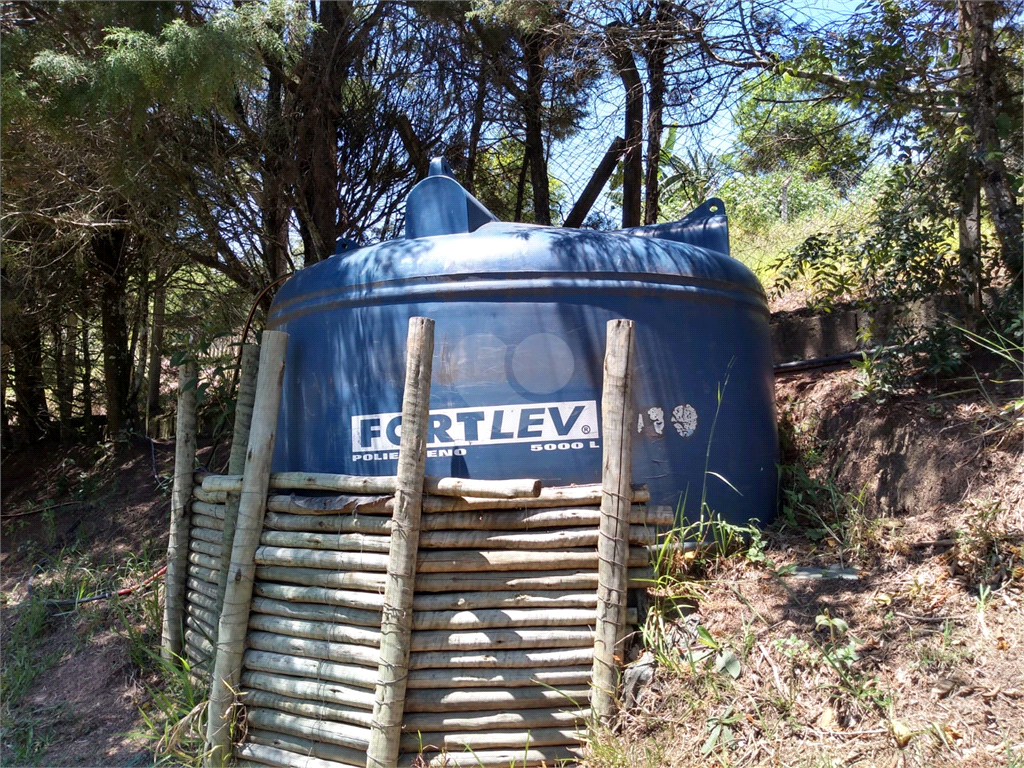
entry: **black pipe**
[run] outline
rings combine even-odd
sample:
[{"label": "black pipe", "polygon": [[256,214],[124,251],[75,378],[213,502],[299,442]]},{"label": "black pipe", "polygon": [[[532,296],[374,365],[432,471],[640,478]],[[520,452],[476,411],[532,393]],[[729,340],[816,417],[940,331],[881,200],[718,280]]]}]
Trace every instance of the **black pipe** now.
[{"label": "black pipe", "polygon": [[775,365],[773,370],[776,375],[818,368],[822,368],[864,356],[874,354],[882,347],[876,347],[871,349],[860,350],[824,357],[784,363]]}]

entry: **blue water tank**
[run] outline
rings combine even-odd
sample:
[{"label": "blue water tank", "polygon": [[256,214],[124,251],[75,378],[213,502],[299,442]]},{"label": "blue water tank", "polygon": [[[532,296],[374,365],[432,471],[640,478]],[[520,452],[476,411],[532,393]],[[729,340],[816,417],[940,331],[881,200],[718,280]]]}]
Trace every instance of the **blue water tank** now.
[{"label": "blue water tank", "polygon": [[733,523],[766,522],[775,514],[778,451],[768,310],[763,289],[751,271],[730,256],[724,203],[712,198],[680,222],[609,233],[499,222],[452,179],[443,163],[434,163],[431,175],[413,189],[407,202],[406,237],[363,248],[339,247],[338,255],[296,273],[274,299],[266,327],[290,334],[273,470],[378,475],[396,473],[408,318],[423,315],[436,321],[427,470],[430,475],[494,479],[536,477],[553,486],[601,481],[601,393],[606,324],[612,318],[631,318],[635,323],[633,479],[650,487],[652,503],[674,506],[689,521],[697,519],[702,507]]}]

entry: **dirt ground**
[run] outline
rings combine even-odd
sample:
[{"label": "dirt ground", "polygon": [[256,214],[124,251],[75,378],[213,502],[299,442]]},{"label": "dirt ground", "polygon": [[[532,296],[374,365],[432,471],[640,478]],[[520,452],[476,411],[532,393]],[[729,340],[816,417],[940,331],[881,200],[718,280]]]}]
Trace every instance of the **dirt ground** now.
[{"label": "dirt ground", "polygon": [[[656,658],[631,691],[632,702],[613,727],[593,738],[588,765],[871,766],[1024,766],[1024,463],[1020,430],[999,430],[994,405],[975,388],[920,391],[879,404],[857,398],[853,370],[841,369],[791,375],[777,380],[778,409],[790,456],[807,456],[807,480],[789,484],[793,493],[837,494],[840,519],[803,518],[765,533],[764,546],[744,555],[680,554],[679,567],[689,578],[671,589],[679,613],[665,612]],[[49,445],[3,457],[3,541],[0,551],[4,661],[11,659],[12,630],[30,590],[44,587],[67,558],[97,574],[112,573],[131,559],[158,567],[166,544],[172,443],[141,443],[118,458],[99,448],[58,449]],[[153,764],[142,713],[153,711],[147,680],[128,656],[124,631],[110,601],[48,615],[37,654],[41,670],[4,726],[0,763],[54,766],[124,766]],[[36,724],[42,749],[29,761],[12,750],[12,730],[25,721]],[[70,503],[45,514],[30,512],[45,503]],[[158,643],[159,627],[148,627],[148,638]],[[124,600],[149,600],[149,591]]]}]

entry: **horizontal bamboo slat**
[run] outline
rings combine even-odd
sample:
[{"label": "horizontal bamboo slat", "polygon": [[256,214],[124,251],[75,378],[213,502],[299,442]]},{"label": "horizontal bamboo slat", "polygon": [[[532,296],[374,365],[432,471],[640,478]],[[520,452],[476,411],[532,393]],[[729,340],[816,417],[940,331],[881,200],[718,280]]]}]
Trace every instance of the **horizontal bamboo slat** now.
[{"label": "horizontal bamboo slat", "polygon": [[[333,474],[293,472],[270,473],[269,488],[279,490],[336,491],[340,493],[374,495],[393,494],[396,486],[396,478],[392,476],[378,477],[370,477]],[[233,492],[240,491],[242,486],[242,475],[209,475],[202,482],[203,490]]]},{"label": "horizontal bamboo slat", "polygon": [[317,681],[256,671],[244,671],[241,680],[242,686],[247,692],[247,701],[251,701],[253,705],[308,716],[329,718],[335,721],[370,727],[373,698],[372,691],[362,690],[339,683],[327,681]]},{"label": "horizontal bamboo slat", "polygon": [[482,732],[436,732],[405,733],[402,737],[400,743],[402,751],[417,752],[448,751],[458,753],[466,750],[495,749],[523,749],[529,747],[568,746],[577,746],[586,739],[586,731],[571,727],[564,728],[541,728],[529,730]]},{"label": "horizontal bamboo slat", "polygon": [[220,561],[219,557],[214,557],[196,552],[197,551],[190,551],[188,557],[188,562],[192,564],[208,570],[214,572],[218,571],[220,567]]},{"label": "horizontal bamboo slat", "polygon": [[[578,528],[572,529],[529,533],[505,530],[470,531],[466,530],[452,531],[448,530],[420,532],[420,549],[438,549],[453,548],[537,550],[596,547],[600,530],[596,528]],[[630,544],[648,546],[657,543],[658,535],[656,529],[638,525],[630,526]]]},{"label": "horizontal bamboo slat", "polygon": [[210,600],[215,600],[216,596],[216,585],[190,575],[187,581],[187,588],[195,593],[199,593]]},{"label": "horizontal bamboo slat", "polygon": [[398,768],[536,768],[542,766],[551,766],[564,765],[568,761],[575,761],[579,759],[580,749],[566,746],[551,746],[518,750],[476,750],[461,752],[448,752],[428,755],[424,758],[409,754],[403,754],[398,762]]},{"label": "horizontal bamboo slat", "polygon": [[325,661],[348,666],[345,672],[339,672],[329,679],[357,686],[368,686],[375,682],[360,665],[369,666],[363,648],[347,644],[279,635],[272,633],[257,631],[248,635],[247,642],[249,649],[280,655],[294,660],[277,659],[261,662],[257,659],[255,663],[273,663],[278,670],[292,674],[311,674],[310,670],[316,669],[309,661]]},{"label": "horizontal bamboo slat", "polygon": [[434,689],[447,687],[468,688],[490,687],[517,688],[540,685],[556,688],[586,685],[590,684],[591,665],[560,668],[489,670],[464,670],[458,671],[429,669],[409,671],[407,686],[409,690],[420,689]]},{"label": "horizontal bamboo slat", "polygon": [[191,512],[195,515],[201,515],[214,518],[223,522],[225,515],[225,504],[214,504],[193,499],[191,503]]},{"label": "horizontal bamboo slat", "polygon": [[573,709],[534,709],[474,715],[462,713],[421,713],[409,715],[404,719],[403,728],[404,733],[430,732],[451,733],[462,731],[480,731],[493,729],[497,731],[555,727],[572,728],[584,726],[589,721],[590,709]]},{"label": "horizontal bamboo slat", "polygon": [[430,495],[495,499],[537,498],[541,494],[542,482],[538,479],[484,480],[465,478],[441,478],[426,476],[424,480],[423,492]]},{"label": "horizontal bamboo slat", "polygon": [[555,649],[524,649],[482,652],[444,650],[440,651],[412,653],[410,657],[410,669],[494,669],[559,667],[586,664],[592,662],[593,650],[591,646],[577,648]]},{"label": "horizontal bamboo slat", "polygon": [[227,493],[222,491],[212,492],[204,490],[201,484],[197,484],[193,486],[192,493],[194,499],[202,502],[214,504],[225,504],[227,499]]},{"label": "horizontal bamboo slat", "polygon": [[194,601],[189,601],[186,606],[186,610],[199,621],[212,628],[216,627],[218,619],[217,615],[212,611],[204,608]]},{"label": "horizontal bamboo slat", "polygon": [[376,593],[382,592],[385,581],[385,574],[375,573],[340,572],[316,569],[275,566],[261,566],[256,568],[256,577],[265,581],[291,583],[307,586],[327,587],[334,589],[346,589],[363,590]]},{"label": "horizontal bamboo slat", "polygon": [[209,641],[215,636],[214,627],[206,622],[196,618],[188,609],[187,605],[184,619],[185,625],[194,631],[200,636]]},{"label": "horizontal bamboo slat", "polygon": [[234,748],[234,753],[239,760],[274,768],[355,768],[347,764],[299,755],[295,753],[259,744],[247,743],[241,743]]},{"label": "horizontal bamboo slat", "polygon": [[[553,571],[511,571],[487,573],[431,573],[418,575],[416,581],[416,592],[455,592],[461,590],[471,591],[548,590],[597,590],[597,571],[577,573]],[[653,570],[649,567],[637,569],[630,568],[630,586],[645,586],[653,581]]]},{"label": "horizontal bamboo slat", "polygon": [[[558,507],[510,510],[478,510],[466,512],[437,512],[424,518],[423,531],[489,530],[529,531],[556,528],[598,527],[600,520],[600,508],[593,506]],[[669,507],[647,507],[640,505],[632,505],[630,515],[631,524],[652,527],[672,525],[674,515]]]},{"label": "horizontal bamboo slat", "polygon": [[379,616],[383,607],[383,596],[375,593],[334,589],[322,587],[256,582],[254,589],[254,595],[296,603],[307,603],[329,605],[374,612],[377,617],[373,622],[378,627],[380,623]]},{"label": "horizontal bamboo slat", "polygon": [[484,609],[457,611],[418,612],[414,613],[413,628],[419,630],[454,630],[508,627],[544,627],[593,626],[596,620],[596,611],[584,609],[561,609]]},{"label": "horizontal bamboo slat", "polygon": [[[376,683],[376,676],[367,672],[372,666],[365,656],[358,656],[355,652],[365,652],[371,650],[361,646],[343,646],[352,650],[353,659],[344,664],[280,653],[249,649],[244,656],[244,664],[249,670],[309,678],[315,681],[321,680],[346,684],[366,688],[373,688]],[[331,651],[339,654],[343,651],[336,648]]]},{"label": "horizontal bamboo slat", "polygon": [[246,740],[251,743],[263,745],[295,753],[299,756],[308,756],[319,759],[329,760],[348,765],[363,766],[365,762],[365,753],[350,748],[328,743],[315,741],[297,736],[254,728],[246,733]]},{"label": "horizontal bamboo slat", "polygon": [[197,537],[192,537],[189,542],[189,547],[190,551],[204,554],[220,560],[222,548],[220,544],[214,544]]},{"label": "horizontal bamboo slat", "polygon": [[[597,551],[591,549],[580,550],[522,551],[496,550],[437,550],[420,552],[417,561],[417,574],[485,572],[489,574],[498,571],[524,571],[533,569],[546,571],[559,570],[596,570],[598,563]],[[633,567],[646,565],[650,562],[647,550],[638,547],[629,549],[628,564]]]},{"label": "horizontal bamboo slat", "polygon": [[361,572],[386,572],[388,559],[386,555],[371,553],[324,551],[281,547],[259,546],[256,551],[254,559],[257,565],[356,571]]},{"label": "horizontal bamboo slat", "polygon": [[470,650],[498,650],[505,649],[583,647],[593,643],[593,631],[589,629],[567,629],[525,628],[523,629],[496,629],[476,631],[447,632],[441,631],[418,631],[413,633],[411,647],[413,651],[434,651],[447,649]]},{"label": "horizontal bamboo slat", "polygon": [[508,591],[504,592],[461,592],[420,594],[415,596],[413,605],[414,611],[421,612],[431,611],[515,608],[559,608],[596,609],[597,598],[595,592],[572,592],[548,590],[537,592]]},{"label": "horizontal bamboo slat", "polygon": [[310,621],[257,613],[253,613],[250,618],[249,625],[250,630],[267,632],[294,637],[325,641],[335,644],[348,644],[361,645],[375,648],[379,646],[381,632],[320,621]]},{"label": "horizontal bamboo slat", "polygon": [[185,634],[185,641],[201,652],[206,655],[212,655],[214,649],[209,640],[200,633],[192,629],[186,629]]},{"label": "horizontal bamboo slat", "polygon": [[393,494],[381,495],[367,495],[337,494],[329,496],[304,496],[275,494],[268,497],[267,508],[269,512],[311,517],[316,516],[342,516],[386,514],[385,505],[393,498]]},{"label": "horizontal bamboo slat", "polygon": [[223,532],[224,521],[214,517],[193,513],[191,520],[192,529],[202,528],[219,532]]},{"label": "horizontal bamboo slat", "polygon": [[269,547],[290,547],[304,549],[377,553],[388,553],[390,545],[390,536],[366,535],[358,533],[331,533],[265,531],[261,535],[260,544]]},{"label": "horizontal bamboo slat", "polygon": [[338,624],[362,627],[371,627],[380,630],[382,610],[364,610],[309,603],[299,603],[256,596],[252,602],[252,611],[286,618],[328,622]]},{"label": "horizontal bamboo slat", "polygon": [[213,586],[215,589],[217,582],[217,570],[190,563],[187,570],[189,576]]},{"label": "horizontal bamboo slat", "polygon": [[189,588],[186,593],[186,597],[189,603],[193,604],[212,613],[216,610],[216,599],[193,589]]},{"label": "horizontal bamboo slat", "polygon": [[319,515],[299,514],[290,514],[272,511],[267,511],[264,521],[265,529],[283,531],[314,532],[345,533],[360,533],[370,535],[389,535],[392,528],[391,518],[330,514]]},{"label": "horizontal bamboo slat", "polygon": [[[597,505],[601,500],[601,484],[575,486],[542,488],[539,496],[535,498],[517,499],[481,499],[424,495],[423,503],[423,514],[448,512],[495,510],[537,509],[551,507]],[[642,504],[651,500],[647,486],[633,486],[633,503]],[[389,501],[388,508],[393,508],[393,501]]]},{"label": "horizontal bamboo slat", "polygon": [[196,526],[192,526],[190,530],[190,537],[191,539],[204,541],[211,544],[217,545],[218,549],[222,546],[223,538],[223,534],[221,530],[212,529]]},{"label": "horizontal bamboo slat", "polygon": [[526,709],[562,706],[573,709],[583,708],[589,700],[590,692],[589,686],[572,687],[556,690],[538,686],[508,690],[500,688],[412,690],[407,693],[406,712],[467,712],[500,710],[515,711]]},{"label": "horizontal bamboo slat", "polygon": [[318,742],[323,742],[365,751],[368,744],[369,733],[367,729],[343,723],[337,723],[289,714],[271,709],[247,708],[247,722],[249,726],[311,739]]}]

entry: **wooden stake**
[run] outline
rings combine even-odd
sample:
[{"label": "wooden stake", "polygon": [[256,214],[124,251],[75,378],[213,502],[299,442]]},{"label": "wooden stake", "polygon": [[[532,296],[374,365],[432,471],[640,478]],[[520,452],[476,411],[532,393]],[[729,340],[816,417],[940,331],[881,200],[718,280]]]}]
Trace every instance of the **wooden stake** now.
[{"label": "wooden stake", "polygon": [[423,493],[433,349],[434,322],[426,318],[410,318],[407,347],[405,392],[403,397],[401,433],[390,552],[385,589],[385,602],[381,630],[382,637],[374,711],[367,754],[367,768],[394,768],[398,757],[405,700],[413,613],[412,609]]},{"label": "wooden stake", "polygon": [[[238,390],[236,401],[233,434],[229,458],[228,471],[232,474],[240,474],[245,470],[246,456],[253,413],[255,403],[260,351],[257,345],[246,344],[242,346]],[[224,541],[233,542],[241,495],[237,492],[225,493],[224,522],[223,527]],[[228,576],[228,568],[222,568],[219,575],[216,604],[215,608],[218,618],[222,611]],[[220,494],[209,494],[218,498]]]},{"label": "wooden stake", "polygon": [[632,321],[621,319],[608,322],[602,401],[603,448],[601,524],[598,545],[598,603],[594,650],[592,707],[596,717],[605,722],[615,711],[626,621],[629,549],[629,513],[633,495],[631,490],[632,378],[634,351],[634,325]]},{"label": "wooden stake", "polygon": [[275,441],[288,335],[280,332],[264,331],[253,420],[251,427],[237,523],[230,552],[228,579],[218,630],[218,641],[208,710],[206,766],[221,766],[230,760],[234,694],[238,687],[255,570],[254,555],[259,543],[266,502],[271,460]]},{"label": "wooden stake", "polygon": [[185,585],[188,567],[189,515],[189,500],[191,492],[196,451],[197,364],[193,360],[179,367],[178,404],[176,421],[175,460],[165,586],[165,607],[162,630],[161,654],[163,658],[169,660],[182,654],[185,599]]}]

